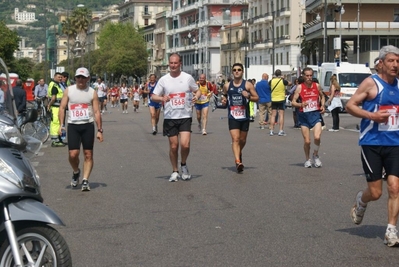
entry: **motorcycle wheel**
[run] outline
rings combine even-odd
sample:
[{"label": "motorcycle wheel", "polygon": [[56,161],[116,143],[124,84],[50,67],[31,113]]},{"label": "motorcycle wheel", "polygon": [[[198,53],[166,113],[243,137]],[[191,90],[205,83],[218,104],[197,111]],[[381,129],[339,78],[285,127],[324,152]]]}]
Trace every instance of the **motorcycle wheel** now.
[{"label": "motorcycle wheel", "polygon": [[[45,224],[32,224],[26,225],[16,225],[16,232],[19,248],[19,252],[22,258],[23,266],[27,266],[66,267],[72,266],[72,261],[69,249],[65,240],[55,229]],[[0,249],[0,266],[7,267],[15,266],[13,255],[7,237],[6,240],[2,245]]]}]

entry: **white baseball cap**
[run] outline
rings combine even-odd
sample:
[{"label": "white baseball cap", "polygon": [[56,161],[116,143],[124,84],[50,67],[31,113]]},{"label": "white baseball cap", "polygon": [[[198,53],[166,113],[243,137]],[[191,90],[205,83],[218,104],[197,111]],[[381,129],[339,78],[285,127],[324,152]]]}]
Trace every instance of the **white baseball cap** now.
[{"label": "white baseball cap", "polygon": [[86,78],[90,76],[90,74],[87,68],[82,67],[80,68],[79,68],[76,70],[75,77],[78,76],[82,76],[86,77]]}]

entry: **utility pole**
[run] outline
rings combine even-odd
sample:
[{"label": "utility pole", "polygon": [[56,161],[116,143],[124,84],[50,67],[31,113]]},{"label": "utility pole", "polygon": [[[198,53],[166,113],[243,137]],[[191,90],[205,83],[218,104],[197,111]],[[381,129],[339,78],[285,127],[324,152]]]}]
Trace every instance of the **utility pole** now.
[{"label": "utility pole", "polygon": [[273,0],[271,1],[272,19],[272,75],[274,75],[275,69],[275,17],[274,4]]}]

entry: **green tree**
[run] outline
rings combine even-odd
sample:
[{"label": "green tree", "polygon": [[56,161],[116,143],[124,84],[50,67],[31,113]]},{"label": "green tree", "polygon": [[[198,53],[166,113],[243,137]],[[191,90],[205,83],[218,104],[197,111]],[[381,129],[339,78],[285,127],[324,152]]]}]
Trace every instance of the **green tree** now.
[{"label": "green tree", "polygon": [[92,68],[95,73],[114,73],[114,77],[119,77],[123,75],[129,76],[134,75],[140,77],[145,75],[147,70],[147,62],[148,54],[146,48],[146,44],[143,37],[132,24],[120,24],[106,23],[100,33],[98,40],[98,44],[100,48],[98,52],[98,57]]},{"label": "green tree", "polygon": [[70,18],[70,19],[71,20],[66,22],[67,28],[66,26],[66,31],[73,34],[73,36],[76,36],[75,43],[72,45],[77,46],[81,48],[80,52],[81,60],[81,64],[82,64],[84,48],[86,47],[86,43],[87,31],[88,31],[92,16],[92,11],[85,7],[79,7],[75,9],[74,9]]},{"label": "green tree", "polygon": [[34,63],[30,58],[20,58],[22,59],[14,60],[10,63],[10,72],[13,72],[18,74],[20,79],[24,81],[26,81],[27,78],[32,78],[33,76],[33,69],[35,64]]},{"label": "green tree", "polygon": [[313,64],[317,64],[316,51],[318,50],[318,46],[316,41],[310,41],[306,40],[306,37],[302,40],[301,45],[301,54],[306,55],[308,60],[306,63],[306,65],[313,63]]},{"label": "green tree", "polygon": [[0,56],[4,61],[6,65],[10,64],[14,58],[13,54],[15,50],[17,50],[19,46],[19,44],[18,43],[20,39],[15,31],[12,31],[7,28],[5,23],[4,21],[0,21]]}]

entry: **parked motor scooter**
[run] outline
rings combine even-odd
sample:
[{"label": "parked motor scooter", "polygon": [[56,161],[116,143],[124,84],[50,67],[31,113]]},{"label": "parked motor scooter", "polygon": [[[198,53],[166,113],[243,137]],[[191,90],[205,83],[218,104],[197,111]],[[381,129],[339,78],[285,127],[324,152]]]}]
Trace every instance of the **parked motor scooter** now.
[{"label": "parked motor scooter", "polygon": [[[7,70],[2,59],[0,57],[0,72],[7,73],[7,87],[2,88],[6,96],[4,110],[0,117],[0,235],[0,267],[44,266],[65,267],[72,266],[70,251],[64,238],[51,225],[65,225],[54,211],[44,205],[40,190],[40,179],[25,152],[29,151],[34,154],[41,148],[41,141],[28,136],[23,137],[17,127],[16,110]],[[38,111],[32,110],[26,114],[26,122],[36,121]]]}]

